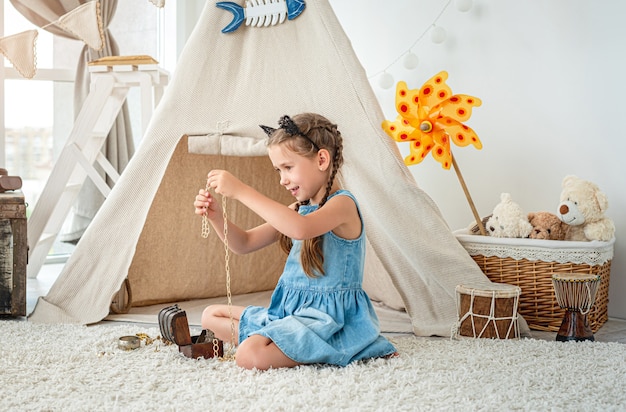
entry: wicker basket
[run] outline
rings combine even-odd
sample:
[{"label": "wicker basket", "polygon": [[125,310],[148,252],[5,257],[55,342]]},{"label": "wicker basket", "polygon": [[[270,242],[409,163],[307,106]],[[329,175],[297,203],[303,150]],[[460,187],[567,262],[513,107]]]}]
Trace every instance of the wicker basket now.
[{"label": "wicker basket", "polygon": [[614,240],[607,242],[584,242],[537,240],[533,239],[505,239],[474,235],[470,235],[464,230],[454,232],[456,237],[491,281],[519,286],[522,290],[519,305],[519,312],[527,322],[531,329],[543,331],[558,331],[566,311],[558,305],[552,282],[552,273],[580,273],[600,275],[601,279],[594,304],[588,315],[588,322],[594,334],[608,319],[608,305],[610,270],[613,254]]}]

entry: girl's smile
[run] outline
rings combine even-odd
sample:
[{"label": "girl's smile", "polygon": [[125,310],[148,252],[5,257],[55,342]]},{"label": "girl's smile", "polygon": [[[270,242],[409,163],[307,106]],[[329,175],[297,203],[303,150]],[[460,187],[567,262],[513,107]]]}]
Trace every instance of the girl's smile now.
[{"label": "girl's smile", "polygon": [[294,187],[296,188],[288,188],[288,189],[291,193],[293,196],[297,198],[297,194],[299,187]]}]

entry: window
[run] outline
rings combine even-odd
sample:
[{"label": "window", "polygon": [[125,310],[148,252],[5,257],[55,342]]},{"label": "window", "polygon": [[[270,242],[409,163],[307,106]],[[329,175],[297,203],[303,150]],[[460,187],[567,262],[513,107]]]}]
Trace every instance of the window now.
[{"label": "window", "polygon": [[[0,119],[4,119],[0,127],[0,161],[11,175],[21,176],[23,183],[22,191],[28,204],[27,215],[31,213],[53,167],[55,157],[64,143],[73,122],[73,111],[57,109],[70,106],[73,99],[73,85],[74,71],[69,62],[77,60],[81,46],[79,42],[58,37],[36,27],[12,7],[9,2],[3,2],[0,9],[4,31],[1,36],[16,34],[26,30],[37,29],[36,50],[37,72],[36,79],[28,80],[24,78],[16,71],[8,60],[4,58],[2,97],[3,110]],[[55,244],[51,253],[56,254],[69,254],[73,246],[60,243]],[[63,58],[56,58],[54,50],[63,50]]]},{"label": "window", "polygon": [[[36,42],[37,74],[33,79],[24,79],[5,57],[0,73],[0,167],[6,168],[11,175],[20,175],[23,181],[22,191],[28,204],[27,214],[32,213],[56,160],[72,129],[74,121],[73,101],[75,69],[79,56],[84,44],[80,41],[56,36],[33,25],[8,2],[0,2],[0,38],[31,29],[39,31]],[[120,1],[109,29],[120,49],[120,55],[148,54],[159,60],[167,56],[169,68],[164,66],[169,71],[174,64],[171,51],[177,49],[163,39],[176,38],[165,33],[172,30],[172,18],[176,17],[175,9],[176,2],[169,2],[163,10],[146,1]],[[139,94],[131,91],[127,99],[135,141],[140,141],[141,131]],[[72,245],[57,241],[48,256],[67,256],[73,249]]]}]

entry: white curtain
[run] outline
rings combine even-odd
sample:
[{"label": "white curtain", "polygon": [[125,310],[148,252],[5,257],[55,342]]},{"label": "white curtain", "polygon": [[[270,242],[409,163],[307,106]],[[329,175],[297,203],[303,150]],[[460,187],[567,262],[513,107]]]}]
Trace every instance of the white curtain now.
[{"label": "white curtain", "polygon": [[[76,118],[89,91],[90,79],[87,62],[106,56],[119,55],[119,48],[108,28],[117,8],[118,0],[99,0],[105,43],[104,47],[98,51],[85,44],[77,64],[74,94],[74,113]],[[103,148],[103,153],[114,168],[121,174],[128,163],[134,152],[134,146],[127,104],[125,103],[110,132]],[[78,241],[104,201],[103,196],[90,179],[86,179],[75,204],[73,217],[71,225],[67,232],[61,235],[61,240],[67,242],[74,243]],[[39,27],[45,26],[81,5],[88,2],[87,0],[10,0],[14,7],[31,22]],[[68,38],[76,39],[72,34],[52,25],[44,28],[53,34]]]}]

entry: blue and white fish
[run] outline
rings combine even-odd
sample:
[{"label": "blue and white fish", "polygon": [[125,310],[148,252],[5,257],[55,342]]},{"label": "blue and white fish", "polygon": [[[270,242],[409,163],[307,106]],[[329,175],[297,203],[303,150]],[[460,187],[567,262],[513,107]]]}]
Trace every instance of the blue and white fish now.
[{"label": "blue and white fish", "polygon": [[232,12],[234,16],[232,21],[221,31],[224,33],[234,32],[242,23],[245,18],[246,26],[259,27],[265,27],[285,22],[285,16],[289,20],[293,20],[302,13],[306,6],[304,0],[246,0],[245,8],[231,1],[215,3],[217,7]]}]

